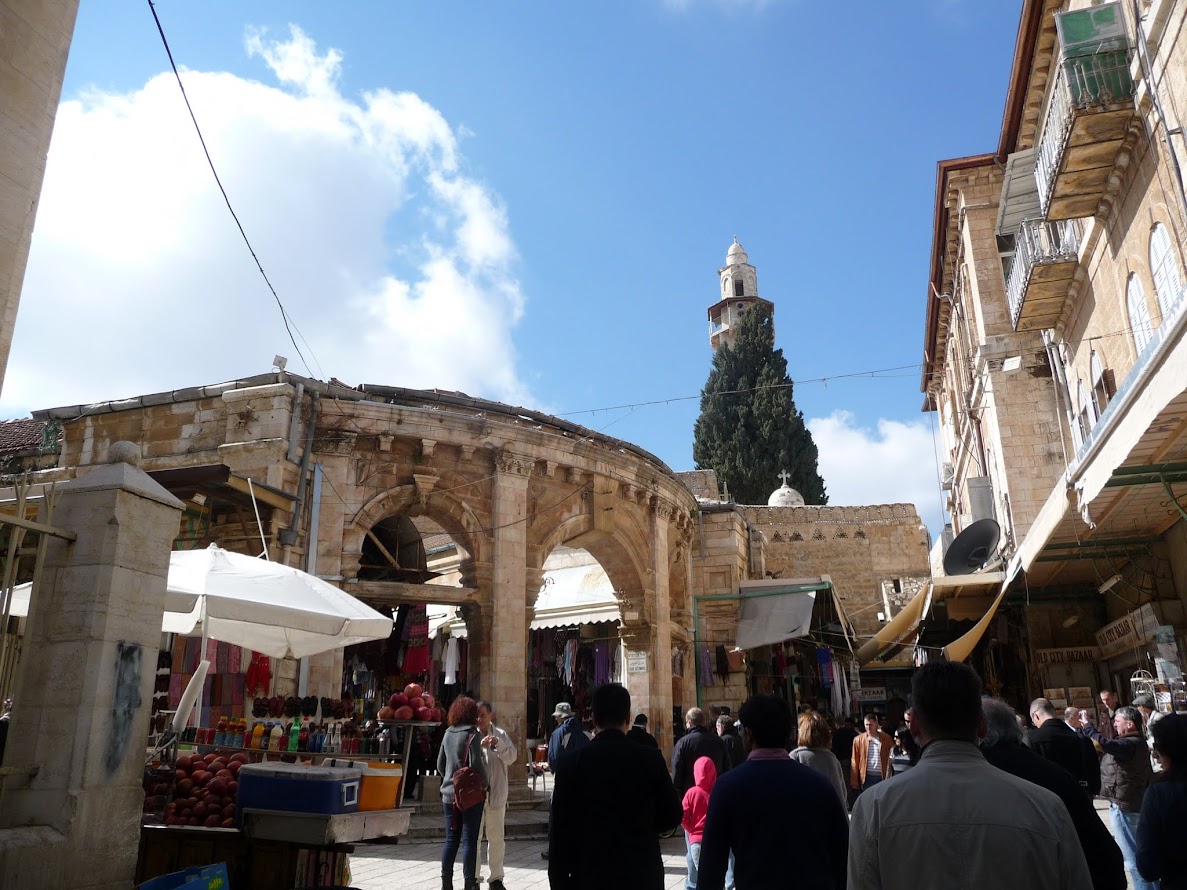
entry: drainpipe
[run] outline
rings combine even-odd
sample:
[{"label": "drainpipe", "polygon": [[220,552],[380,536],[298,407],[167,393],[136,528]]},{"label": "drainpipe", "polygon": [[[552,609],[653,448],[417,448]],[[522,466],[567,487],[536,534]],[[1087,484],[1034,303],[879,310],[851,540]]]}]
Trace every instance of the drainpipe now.
[{"label": "drainpipe", "polygon": [[298,531],[296,527],[299,523],[304,502],[309,467],[316,424],[319,411],[319,395],[314,391],[311,395],[312,400],[311,415],[306,431],[305,445],[300,464],[298,489],[293,507],[293,527],[281,531],[280,536],[281,543],[287,546],[292,546],[297,540]]},{"label": "drainpipe", "polygon": [[[305,557],[305,572],[316,576],[317,568],[317,543],[319,532],[322,483],[322,466],[319,462],[313,466],[313,481],[312,502],[309,536]],[[298,695],[303,698],[308,695],[309,665],[309,659],[305,657],[299,660]]]},{"label": "drainpipe", "polygon": [[303,402],[304,382],[298,382],[294,396],[292,406],[288,450],[285,458],[291,463],[297,463],[296,453],[297,439],[299,429],[300,413]]}]

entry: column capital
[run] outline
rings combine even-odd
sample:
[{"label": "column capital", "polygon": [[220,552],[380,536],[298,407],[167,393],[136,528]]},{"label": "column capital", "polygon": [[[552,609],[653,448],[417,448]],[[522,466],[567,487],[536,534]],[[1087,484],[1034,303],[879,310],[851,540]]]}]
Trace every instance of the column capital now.
[{"label": "column capital", "polygon": [[504,448],[499,448],[493,455],[495,467],[499,474],[526,477],[530,476],[534,467],[534,461],[528,457],[516,454]]}]

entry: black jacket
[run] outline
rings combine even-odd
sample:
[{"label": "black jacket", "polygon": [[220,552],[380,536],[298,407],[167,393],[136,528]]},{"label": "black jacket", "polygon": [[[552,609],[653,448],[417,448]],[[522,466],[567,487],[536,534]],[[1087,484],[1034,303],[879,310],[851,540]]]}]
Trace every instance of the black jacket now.
[{"label": "black jacket", "polygon": [[638,725],[633,725],[626,735],[629,740],[650,748],[658,750],[658,744],[656,739],[644,728]]},{"label": "black jacket", "polygon": [[674,746],[672,756],[672,781],[681,799],[686,791],[694,784],[693,767],[698,757],[707,756],[712,760],[719,776],[726,771],[725,762],[725,748],[715,731],[711,732],[705,727],[693,727],[686,732]]},{"label": "black jacket", "polygon": [[1180,890],[1187,887],[1187,846],[1183,842],[1183,827],[1187,822],[1187,780],[1164,772],[1163,777],[1152,783],[1145,795],[1138,824],[1136,859],[1139,872],[1148,881],[1161,881],[1162,890]]},{"label": "black jacket", "polygon": [[854,726],[841,726],[836,729],[832,736],[832,751],[843,766],[846,776],[849,774],[852,755],[853,742],[859,733]]},{"label": "black jacket", "polygon": [[1078,782],[1064,769],[1021,744],[1006,742],[982,750],[987,761],[999,769],[1051,791],[1060,797],[1076,830],[1092,877],[1094,890],[1125,890],[1127,883],[1121,851]]},{"label": "black jacket", "polygon": [[746,760],[747,756],[745,744],[737,730],[731,725],[719,738],[723,745],[726,763],[725,767],[727,771],[736,767]]},{"label": "black jacket", "polygon": [[589,890],[620,886],[629,878],[629,886],[638,890],[662,890],[666,885],[659,836],[679,825],[683,814],[682,802],[668,776],[661,753],[630,741],[618,730],[603,730],[588,744],[574,754],[566,769],[557,774],[552,803],[548,873],[552,890]]},{"label": "black jacket", "polygon": [[1035,753],[1067,770],[1077,780],[1091,797],[1100,793],[1101,782],[1099,761],[1091,740],[1079,734],[1061,719],[1052,718],[1045,721],[1042,726],[1031,730],[1029,737],[1029,746]]}]

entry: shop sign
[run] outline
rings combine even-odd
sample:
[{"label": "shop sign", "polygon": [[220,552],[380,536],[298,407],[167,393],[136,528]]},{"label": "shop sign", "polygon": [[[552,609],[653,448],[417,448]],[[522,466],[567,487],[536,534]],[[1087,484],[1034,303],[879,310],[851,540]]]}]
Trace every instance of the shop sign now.
[{"label": "shop sign", "polygon": [[627,673],[647,673],[648,667],[647,652],[627,652]]},{"label": "shop sign", "polygon": [[1114,657],[1147,642],[1152,638],[1155,628],[1161,623],[1155,615],[1152,604],[1147,604],[1139,609],[1115,621],[1098,631],[1096,636],[1100,651],[1100,658],[1105,659]]},{"label": "shop sign", "polygon": [[1083,662],[1094,662],[1100,660],[1101,656],[1100,649],[1096,646],[1083,646],[1081,647],[1072,647],[1039,649],[1035,650],[1035,661],[1038,666],[1056,665]]},{"label": "shop sign", "polygon": [[857,696],[858,700],[869,701],[886,701],[886,687],[865,687],[857,689]]}]

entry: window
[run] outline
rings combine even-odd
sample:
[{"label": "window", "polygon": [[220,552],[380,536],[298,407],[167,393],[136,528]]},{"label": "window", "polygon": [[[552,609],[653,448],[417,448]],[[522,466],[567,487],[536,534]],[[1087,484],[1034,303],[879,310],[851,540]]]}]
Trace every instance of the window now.
[{"label": "window", "polygon": [[1169,315],[1181,296],[1182,286],[1181,279],[1167,227],[1161,223],[1157,223],[1152,230],[1149,249],[1151,270],[1158,304],[1164,318]]},{"label": "window", "polygon": [[734,296],[739,297],[744,295],[744,282],[741,280],[734,280]]},{"label": "window", "polygon": [[1076,411],[1077,409],[1076,425],[1081,443],[1087,440],[1091,430],[1096,420],[1091,399],[1089,397],[1082,380],[1078,380],[1077,384]]},{"label": "window", "polygon": [[1135,273],[1129,276],[1126,292],[1126,300],[1129,322],[1137,353],[1141,354],[1152,337],[1152,326],[1143,286]]},{"label": "window", "polygon": [[1098,353],[1094,350],[1091,354],[1090,361],[1090,377],[1092,384],[1092,399],[1093,413],[1099,418],[1116,392],[1113,371],[1104,367]]}]

